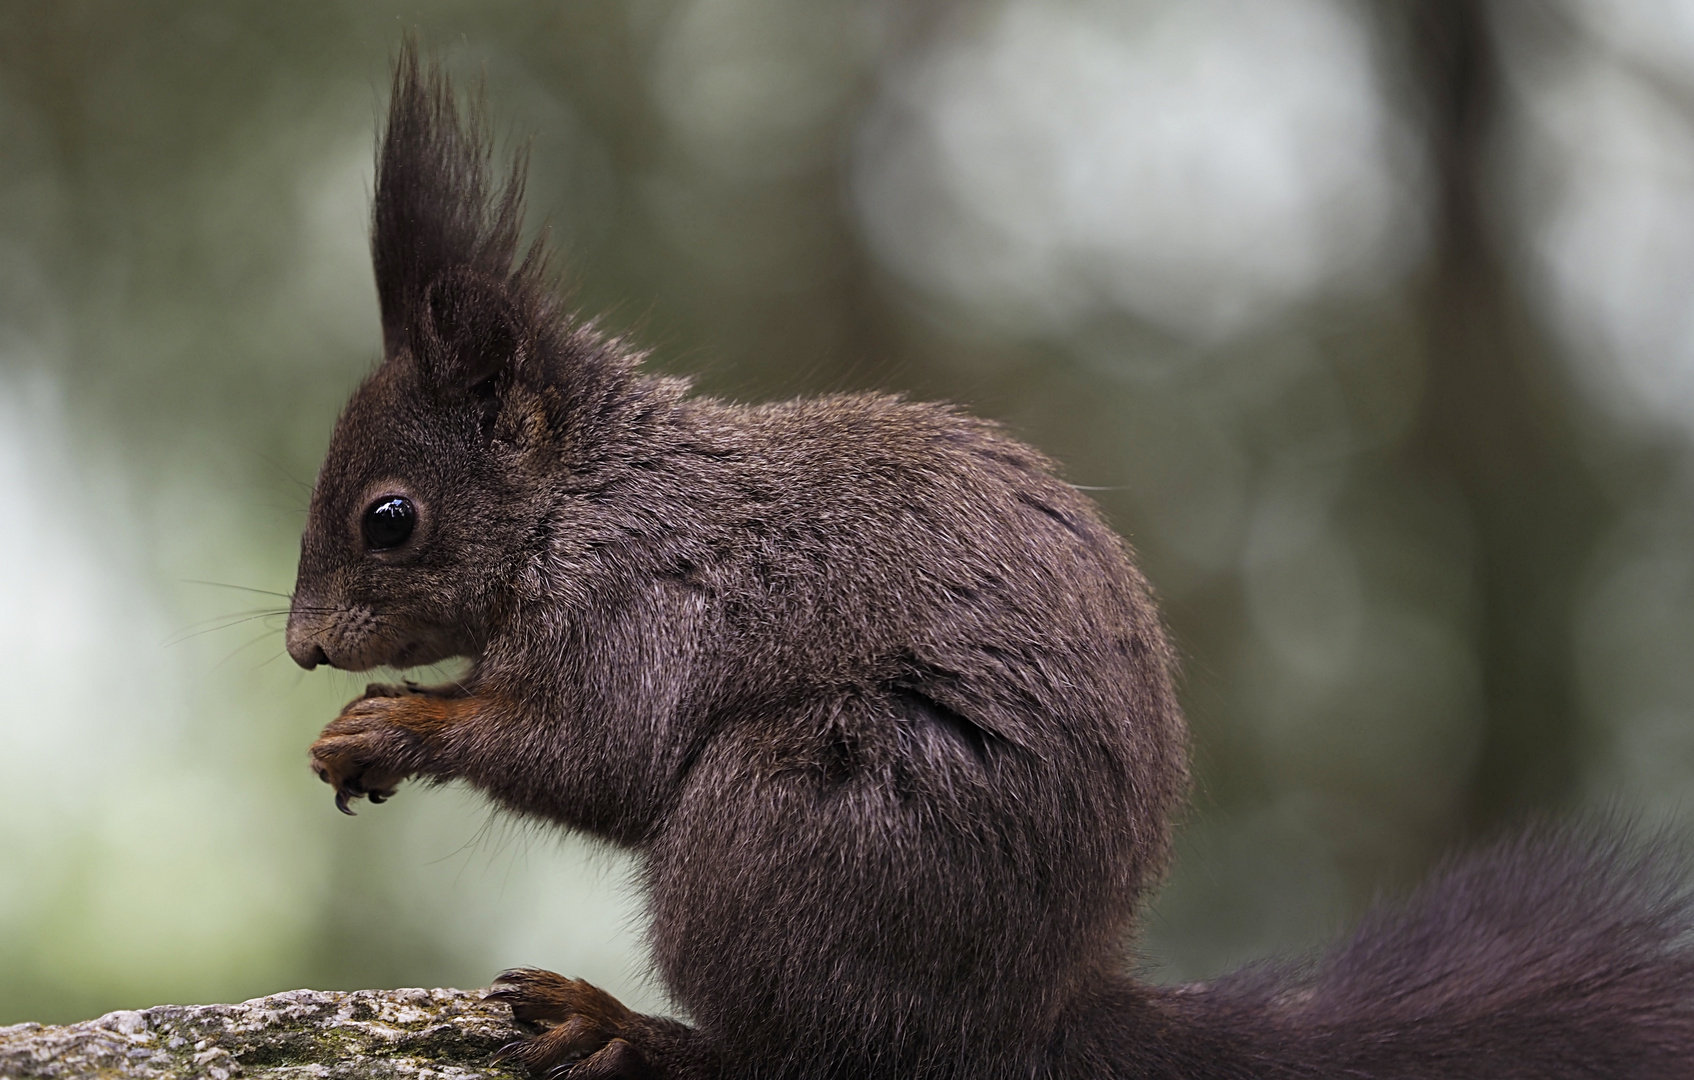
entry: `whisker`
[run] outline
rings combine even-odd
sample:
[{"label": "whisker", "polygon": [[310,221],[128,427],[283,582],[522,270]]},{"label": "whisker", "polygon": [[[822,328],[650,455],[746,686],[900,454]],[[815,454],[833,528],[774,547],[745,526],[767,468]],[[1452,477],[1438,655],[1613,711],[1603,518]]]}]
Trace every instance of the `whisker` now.
[{"label": "whisker", "polygon": [[230,618],[240,618],[271,614],[287,614],[287,609],[266,607],[229,611],[192,622],[181,629],[189,629]]},{"label": "whisker", "polygon": [[210,671],[216,671],[231,659],[255,645],[270,639],[274,636],[273,632],[268,631],[255,637],[233,650],[211,667]]},{"label": "whisker", "polygon": [[220,582],[198,579],[179,579],[183,583],[200,585],[242,591],[275,597],[287,600],[292,600],[292,594]]},{"label": "whisker", "polygon": [[[279,460],[268,454],[261,453],[259,457],[266,464],[272,467],[281,478],[296,487],[309,498],[313,487],[311,483],[301,480]],[[304,504],[290,509],[305,510]]]},{"label": "whisker", "polygon": [[257,665],[254,670],[260,670],[279,659],[289,656],[285,648],[277,650],[264,660]]},{"label": "whisker", "polygon": [[[225,616],[219,618],[216,625],[204,626],[198,629],[190,628],[173,636],[165,641],[164,647],[174,647],[197,637],[238,626],[262,619],[283,617],[288,613],[277,611],[265,611],[233,617]],[[267,631],[268,635],[276,631]]]}]

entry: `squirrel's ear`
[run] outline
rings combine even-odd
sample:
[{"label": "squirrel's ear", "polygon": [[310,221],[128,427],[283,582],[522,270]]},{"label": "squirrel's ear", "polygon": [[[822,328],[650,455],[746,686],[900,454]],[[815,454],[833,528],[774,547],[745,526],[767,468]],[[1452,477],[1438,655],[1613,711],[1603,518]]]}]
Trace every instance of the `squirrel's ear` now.
[{"label": "squirrel's ear", "polygon": [[424,390],[437,400],[447,402],[470,396],[495,409],[514,375],[524,367],[532,350],[520,311],[501,286],[465,270],[443,275],[427,289],[420,310],[414,318],[414,356]]},{"label": "squirrel's ear", "polygon": [[[484,110],[478,101],[461,117],[447,76],[438,65],[420,61],[416,41],[406,38],[395,69],[389,112],[378,153],[372,214],[371,247],[384,336],[384,354],[392,359],[408,349],[421,352],[418,336],[434,304],[426,296],[445,276],[466,272],[487,281],[516,284],[529,271],[530,261],[515,267],[523,209],[525,154],[517,153],[505,184],[495,182],[492,167],[492,145]],[[439,298],[449,309],[458,303]]]}]

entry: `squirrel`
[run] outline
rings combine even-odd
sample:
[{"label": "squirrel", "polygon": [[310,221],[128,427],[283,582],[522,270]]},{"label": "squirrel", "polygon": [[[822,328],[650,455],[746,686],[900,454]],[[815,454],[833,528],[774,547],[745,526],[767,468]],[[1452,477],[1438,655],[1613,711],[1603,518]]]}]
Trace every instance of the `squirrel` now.
[{"label": "squirrel", "polygon": [[535,1075],[700,1080],[942,1078],[1694,1078],[1694,901],[1665,846],[1631,844],[1605,831],[1545,827],[1454,864],[1407,903],[1372,912],[1348,940],[1307,966],[1257,966],[1201,984],[1163,987],[1136,979],[1131,953],[1138,910],[1161,880],[1188,785],[1188,736],[1173,687],[1174,653],[1129,547],[1047,457],[955,407],[867,393],[748,405],[692,394],[686,381],[643,371],[641,350],[576,315],[560,295],[541,240],[520,243],[525,158],[499,179],[483,106],[461,110],[447,76],[403,45],[377,159],[371,241],[384,355],[339,417],[311,498],[285,643],[298,664],[358,671],[470,657],[469,676],[449,688],[373,685],[325,727],[309,758],[344,812],[358,796],[381,803],[406,779],[469,782],[512,813],[588,832],[638,854],[655,968],[689,1022],[634,1013],[593,985],[531,968],[502,973],[488,993],[536,1032],[501,1053]]}]

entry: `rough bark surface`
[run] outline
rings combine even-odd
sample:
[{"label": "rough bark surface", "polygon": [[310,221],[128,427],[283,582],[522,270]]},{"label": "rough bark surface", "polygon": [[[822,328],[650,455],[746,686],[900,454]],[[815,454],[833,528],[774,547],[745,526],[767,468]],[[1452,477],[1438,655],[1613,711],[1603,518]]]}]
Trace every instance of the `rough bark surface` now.
[{"label": "rough bark surface", "polygon": [[434,1080],[513,1079],[523,1074],[492,1060],[498,1047],[525,1034],[514,1025],[508,1006],[482,1002],[479,991],[402,989],[387,991],[330,992],[299,990],[229,1005],[158,1006],[138,1011],[121,1011],[63,1027],[29,1023],[0,1028],[0,1080],[97,1076],[104,1078],[347,1078],[430,1078]]}]

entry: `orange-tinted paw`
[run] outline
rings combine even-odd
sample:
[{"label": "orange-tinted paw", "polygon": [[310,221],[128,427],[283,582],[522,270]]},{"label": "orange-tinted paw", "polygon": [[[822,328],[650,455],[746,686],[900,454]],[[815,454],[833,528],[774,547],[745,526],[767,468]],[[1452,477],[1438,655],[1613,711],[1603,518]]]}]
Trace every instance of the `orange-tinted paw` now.
[{"label": "orange-tinted paw", "polygon": [[500,974],[484,998],[509,1004],[517,1021],[550,1026],[535,1036],[508,1044],[499,1051],[499,1059],[521,1064],[532,1076],[561,1080],[597,1080],[615,1078],[626,1080],[658,1080],[658,1074],[630,1040],[636,1015],[605,992],[585,982],[537,969],[517,969]]},{"label": "orange-tinted paw", "polygon": [[393,693],[397,688],[374,684],[367,689],[367,696],[349,703],[325,729],[309,750],[311,766],[318,776],[334,788],[336,807],[350,815],[349,800],[367,795],[374,804],[386,800],[410,773],[399,763],[410,740],[407,731],[395,723],[394,715],[409,700],[404,693]]}]

